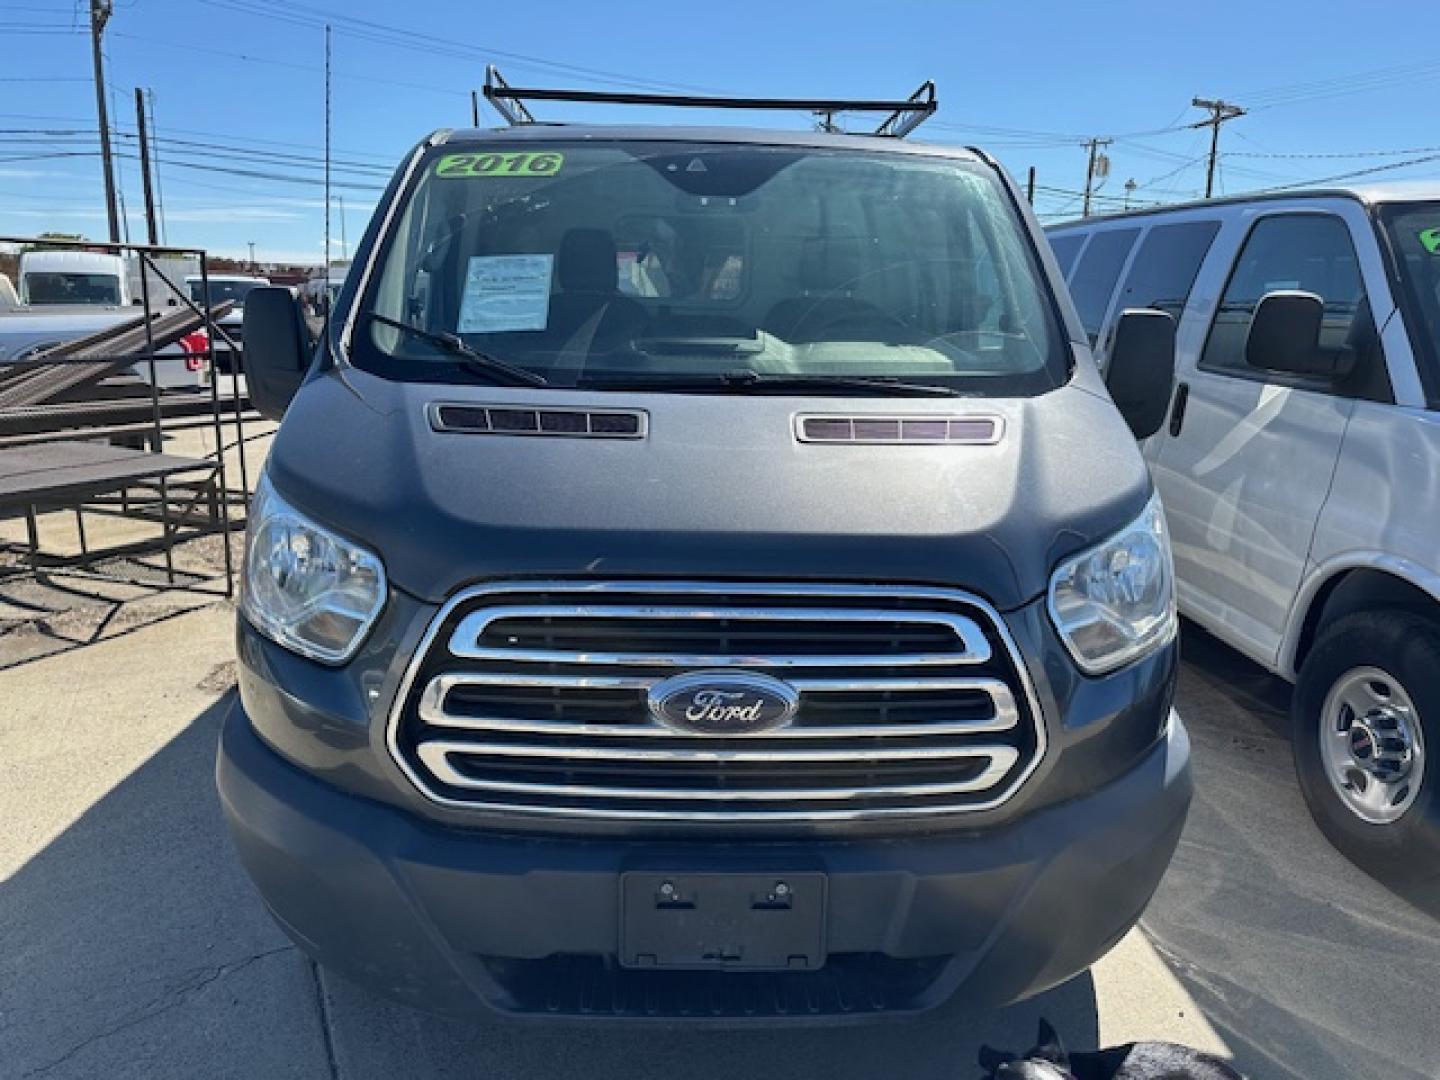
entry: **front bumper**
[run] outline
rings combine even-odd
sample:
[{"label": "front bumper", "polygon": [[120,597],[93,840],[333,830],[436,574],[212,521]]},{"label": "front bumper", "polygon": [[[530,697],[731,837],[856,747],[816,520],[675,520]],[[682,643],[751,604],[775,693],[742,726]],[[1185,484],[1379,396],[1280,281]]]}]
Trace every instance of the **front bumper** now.
[{"label": "front bumper", "polygon": [[[1178,842],[1191,796],[1188,735],[1173,713],[1165,736],[1135,767],[1105,787],[1001,826],[898,839],[761,841],[649,840],[539,836],[448,828],[424,822],[403,811],[343,792],[291,765],[260,740],[238,702],[225,723],[217,766],[218,791],[241,859],[279,923],[303,950],[328,967],[398,999],[439,1012],[464,1015],[486,1008],[521,1015],[811,1023],[926,1010],[957,996],[977,1007],[997,1006],[1038,993],[1086,969],[1134,925],[1159,882]],[[827,877],[826,934],[830,962],[818,972],[780,974],[641,972],[618,969],[620,874],[637,869],[683,872],[726,870],[750,873],[820,871]]]}]

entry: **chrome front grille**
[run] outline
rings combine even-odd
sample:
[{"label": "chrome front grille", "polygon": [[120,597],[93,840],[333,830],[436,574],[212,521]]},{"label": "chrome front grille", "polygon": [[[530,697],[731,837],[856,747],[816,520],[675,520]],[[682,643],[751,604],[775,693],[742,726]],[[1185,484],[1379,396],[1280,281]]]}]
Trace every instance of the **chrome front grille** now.
[{"label": "chrome front grille", "polygon": [[[423,794],[438,803],[493,811],[650,821],[785,822],[960,813],[993,807],[1009,798],[1035,767],[1044,751],[1044,735],[1025,674],[999,616],[975,599],[956,592],[878,587],[654,582],[507,582],[475,587],[454,598],[433,622],[397,696],[388,731],[391,753]],[[657,721],[646,701],[651,685],[680,673],[705,670],[759,672],[782,680],[799,693],[799,707],[788,727],[738,735],[680,732]]]}]

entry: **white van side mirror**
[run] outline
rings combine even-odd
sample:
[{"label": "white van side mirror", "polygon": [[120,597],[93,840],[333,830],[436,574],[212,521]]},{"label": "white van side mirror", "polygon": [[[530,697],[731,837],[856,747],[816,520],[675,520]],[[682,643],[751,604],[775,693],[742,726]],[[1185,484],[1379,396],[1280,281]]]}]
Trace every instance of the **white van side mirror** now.
[{"label": "white van side mirror", "polygon": [[1164,423],[1168,409],[1174,376],[1176,333],[1175,319],[1168,313],[1152,309],[1130,309],[1123,312],[1118,321],[1105,380],[1117,407],[1138,441],[1154,435]]},{"label": "white van side mirror", "polygon": [[1262,297],[1253,315],[1246,340],[1245,357],[1247,365],[1258,370],[1307,376],[1344,377],[1352,372],[1355,362],[1354,351],[1347,347],[1324,349],[1319,342],[1324,314],[1324,301],[1316,294],[1295,290],[1277,290]]}]

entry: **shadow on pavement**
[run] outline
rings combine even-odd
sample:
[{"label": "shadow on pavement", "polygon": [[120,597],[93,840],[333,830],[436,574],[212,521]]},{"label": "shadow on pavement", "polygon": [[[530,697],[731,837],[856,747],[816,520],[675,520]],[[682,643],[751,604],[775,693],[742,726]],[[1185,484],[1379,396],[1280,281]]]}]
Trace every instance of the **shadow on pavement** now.
[{"label": "shadow on pavement", "polygon": [[[45,846],[0,886],[0,1072],[7,1077],[456,1077],[460,1076],[621,1078],[769,1076],[961,1080],[979,1075],[975,1054],[981,1041],[1016,1050],[1030,1044],[1038,1017],[1049,1017],[1073,1047],[1097,1045],[1101,1008],[1125,1009],[1127,986],[1112,987],[1101,1004],[1088,974],[1026,1005],[983,1015],[955,1007],[921,1020],[858,1028],[712,1032],[681,1029],[551,1027],[495,1022],[455,1024],[388,1003],[314,969],[275,930],[233,856],[213,788],[213,756],[226,694]],[[1145,932],[1251,1077],[1417,1079],[1440,1075],[1433,1002],[1424,989],[1440,984],[1436,925],[1332,852],[1310,821],[1295,785],[1279,713],[1251,713],[1269,691],[1233,655],[1189,643],[1180,701],[1195,742],[1198,798],[1174,865],[1144,920]]]},{"label": "shadow on pavement", "polygon": [[321,972],[328,1014],[332,1018],[336,1058],[342,1077],[380,1080],[399,1074],[439,1078],[486,1076],[583,1077],[587,1080],[634,1080],[666,1077],[705,1080],[783,1076],[854,1080],[965,1080],[983,1075],[977,1064],[978,1046],[985,1042],[1011,1050],[1032,1046],[1039,1016],[1047,1016],[1073,1045],[1096,1045],[1097,1019],[1094,985],[1088,973],[1026,1004],[995,1012],[969,1014],[957,1009],[943,1010],[924,1019],[858,1027],[712,1031],[679,1028],[544,1026],[503,1020],[469,1024],[435,1018],[376,998],[345,980]]},{"label": "shadow on pavement", "polygon": [[1289,687],[1187,623],[1179,704],[1192,736],[1197,794],[1177,856],[1143,922],[1146,932],[1245,1068],[1255,1077],[1425,1079],[1440,1075],[1440,1045],[1435,1038],[1434,998],[1416,988],[1440,985],[1440,926],[1334,851],[1312,822],[1295,780],[1288,735]]},{"label": "shadow on pavement", "polygon": [[66,576],[51,572],[29,575],[17,582],[0,579],[0,673],[115,638],[124,637],[205,606],[226,600],[222,581],[218,586],[209,578],[177,569],[178,584],[172,586],[156,584],[133,590],[135,595],[119,598],[106,594],[116,583],[76,573]]},{"label": "shadow on pavement", "polygon": [[623,1078],[682,1076],[687,1080],[779,1074],[834,1078],[965,1078],[980,1075],[975,1056],[982,1041],[1013,1049],[1031,1045],[1039,1016],[1051,1018],[1074,1046],[1096,1045],[1098,1027],[1094,985],[1088,973],[1030,1003],[997,1013],[972,1015],[953,1009],[919,1020],[856,1028],[710,1032],[683,1029],[554,1027],[495,1021],[459,1025],[389,1003],[313,968],[275,929],[233,855],[213,787],[214,750],[232,694],[225,695],[0,884],[0,1073],[7,1077],[322,1077],[463,1076]]},{"label": "shadow on pavement", "polygon": [[324,1077],[327,1065],[311,973],[257,903],[229,848],[213,786],[214,749],[231,695],[225,695],[0,885],[0,1074],[11,1080],[33,1077]]}]

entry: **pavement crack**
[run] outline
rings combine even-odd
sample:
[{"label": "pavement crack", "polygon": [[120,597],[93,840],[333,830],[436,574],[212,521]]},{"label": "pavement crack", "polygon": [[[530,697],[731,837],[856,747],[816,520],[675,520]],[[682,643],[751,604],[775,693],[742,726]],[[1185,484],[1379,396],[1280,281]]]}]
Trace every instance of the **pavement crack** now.
[{"label": "pavement crack", "polygon": [[46,1074],[64,1064],[92,1045],[102,1042],[182,1005],[192,997],[212,984],[264,959],[283,953],[294,951],[294,945],[288,944],[256,953],[238,960],[212,968],[202,969],[177,987],[167,990],[145,1005],[110,1026],[83,1039],[49,1062],[31,1069],[21,1075],[21,1080]]},{"label": "pavement crack", "polygon": [[315,992],[323,1044],[326,1056],[328,1071],[331,1080],[340,1080],[340,1072],[333,1037],[331,1018],[319,966],[312,958],[309,962]]}]

